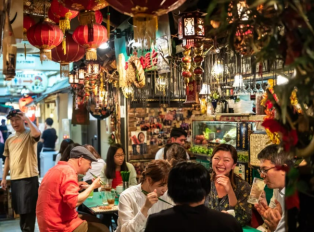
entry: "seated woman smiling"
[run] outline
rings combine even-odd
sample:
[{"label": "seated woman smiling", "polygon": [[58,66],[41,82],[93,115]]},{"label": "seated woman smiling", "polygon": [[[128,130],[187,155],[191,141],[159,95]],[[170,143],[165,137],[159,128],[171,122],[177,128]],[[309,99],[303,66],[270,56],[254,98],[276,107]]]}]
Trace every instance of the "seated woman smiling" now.
[{"label": "seated woman smiling", "polygon": [[148,215],[159,212],[162,210],[172,207],[172,202],[169,197],[165,194],[167,190],[167,185],[168,175],[171,168],[170,164],[166,161],[162,160],[154,160],[148,164],[145,170],[142,174],[142,180],[140,185],[133,186],[122,192],[119,199],[118,212],[119,216],[118,221],[118,226],[116,232],[143,232],[145,228]]},{"label": "seated woman smiling", "polygon": [[229,210],[234,210],[235,217],[239,223],[243,226],[249,223],[251,219],[252,213],[252,205],[247,202],[251,187],[248,183],[234,173],[234,169],[237,163],[237,153],[236,149],[232,146],[227,144],[220,144],[214,148],[212,156],[212,167],[213,171],[211,181],[211,191],[209,195],[207,206],[212,209],[223,212],[227,212]]}]

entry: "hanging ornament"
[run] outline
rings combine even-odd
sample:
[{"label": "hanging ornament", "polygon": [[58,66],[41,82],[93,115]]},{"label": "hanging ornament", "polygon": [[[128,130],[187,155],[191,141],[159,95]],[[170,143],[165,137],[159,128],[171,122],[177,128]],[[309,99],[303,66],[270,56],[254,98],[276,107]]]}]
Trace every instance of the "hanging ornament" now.
[{"label": "hanging ornament", "polygon": [[187,85],[190,81],[190,79],[192,76],[192,72],[190,71],[191,67],[191,57],[190,55],[191,51],[191,47],[188,45],[183,47],[184,49],[183,53],[184,57],[180,60],[182,60],[182,71],[181,75],[183,76],[185,84]]},{"label": "hanging ornament", "polygon": [[31,17],[28,15],[24,15],[23,20],[23,30],[24,40],[28,40],[27,39],[26,33],[27,35],[27,30],[31,27],[36,24],[35,20]]},{"label": "hanging ornament", "polygon": [[63,4],[59,3],[58,0],[52,0],[50,10],[52,12],[53,16],[59,20],[59,26],[63,33],[65,33],[66,30],[70,30],[70,20],[74,18],[78,15],[79,12],[74,10],[71,10],[63,6]]},{"label": "hanging ornament", "polygon": [[51,59],[51,50],[60,44],[61,44],[63,38],[63,34],[60,28],[56,25],[50,22],[46,19],[42,22],[40,22],[31,27],[27,32],[27,37],[29,42],[34,46],[40,49],[40,59],[41,61],[49,59]]},{"label": "hanging ornament", "polygon": [[247,25],[242,24],[238,26],[237,29],[234,39],[234,45],[235,51],[236,51],[242,55],[247,56],[252,55],[254,51],[251,46],[251,43],[253,43],[253,27],[247,24]]},{"label": "hanging ornament", "polygon": [[133,17],[134,33],[134,38],[136,42],[140,42],[143,47],[146,43],[146,47],[150,49],[151,43],[155,43],[156,37],[156,32],[158,29],[158,23],[157,18],[162,15],[174,10],[184,3],[186,0],[159,0],[151,1],[135,0],[129,1],[131,0],[121,2],[116,0],[107,0],[110,6],[122,13]]},{"label": "hanging ornament", "polygon": [[198,93],[201,89],[202,80],[202,76],[204,72],[203,67],[202,69],[202,64],[204,60],[203,53],[203,41],[199,40],[198,40],[194,42],[194,57],[193,59],[194,63],[193,67],[195,67],[193,72],[194,74],[195,79],[197,87],[197,91]]},{"label": "hanging ornament", "polygon": [[89,60],[97,60],[97,48],[103,43],[107,42],[108,38],[107,37],[107,29],[103,26],[99,24],[93,24],[93,36],[92,40],[89,40],[89,35],[88,31],[89,29],[87,25],[83,26],[83,25],[77,27],[73,33],[73,37],[74,41],[86,49],[86,59]]},{"label": "hanging ornament", "polygon": [[52,12],[51,7],[48,11],[48,18],[53,22],[57,24],[59,24],[59,19],[57,17],[56,18]]},{"label": "hanging ornament", "polygon": [[78,61],[84,57],[85,53],[85,49],[79,45],[73,40],[72,36],[73,35],[68,32],[65,33],[66,41],[66,54],[64,54],[64,49],[62,44],[59,45],[53,49],[52,49],[51,53],[51,57],[52,61],[59,63],[60,63],[60,76],[63,77],[68,77],[69,75],[69,65],[70,63]]},{"label": "hanging ornament", "polygon": [[12,28],[9,18],[8,12],[6,10],[5,12],[5,21],[3,35],[2,47],[3,53],[2,51],[3,59],[3,70],[2,74],[5,75],[5,80],[7,81],[12,80],[15,76],[16,75],[15,71],[16,67],[16,63],[17,47],[15,46],[16,42],[13,29]]}]

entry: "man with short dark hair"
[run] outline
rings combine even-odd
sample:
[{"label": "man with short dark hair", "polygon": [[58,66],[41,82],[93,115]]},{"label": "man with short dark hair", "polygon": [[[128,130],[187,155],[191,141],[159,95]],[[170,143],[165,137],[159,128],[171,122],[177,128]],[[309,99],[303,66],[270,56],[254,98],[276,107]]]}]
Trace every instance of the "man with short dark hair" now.
[{"label": "man with short dark hair", "polygon": [[167,209],[155,214],[151,214],[148,218],[145,232],[162,232],[201,231],[213,231],[234,232],[238,232],[242,231],[241,225],[236,220],[233,216],[214,210],[210,209],[204,205],[205,197],[209,194],[211,182],[209,173],[203,165],[190,162],[182,162],[173,167],[169,174],[168,181],[168,195],[175,203],[174,207]]},{"label": "man with short dark hair", "polygon": [[255,204],[255,207],[260,214],[264,220],[264,225],[258,228],[265,231],[285,232],[285,205],[284,201],[285,195],[285,171],[276,169],[276,166],[280,166],[285,165],[289,162],[288,157],[282,150],[280,146],[272,144],[266,147],[258,154],[258,158],[260,161],[260,169],[258,170],[260,174],[268,188],[273,189],[273,196],[268,206],[265,197],[265,193],[263,193],[261,198],[259,204]]},{"label": "man with short dark hair", "polygon": [[4,119],[1,120],[0,130],[2,134],[3,140],[4,140],[3,143],[5,143],[8,137],[8,129],[6,125],[6,120]]},{"label": "man with short dark hair", "polygon": [[[171,143],[177,143],[183,146],[185,144],[186,140],[187,134],[183,129],[179,128],[173,128],[170,133],[170,137]],[[156,154],[155,158],[156,160],[161,159],[165,159],[165,147],[159,149]],[[187,159],[189,159],[189,156],[187,152]]]},{"label": "man with short dark hair", "polygon": [[41,151],[54,151],[55,147],[55,145],[57,138],[58,138],[56,134],[56,130],[53,128],[52,127],[53,123],[53,119],[51,118],[47,118],[45,121],[45,130],[44,130],[42,135],[41,140],[43,143],[43,150]]},{"label": "man with short dark hair", "polygon": [[[97,160],[92,153],[82,146],[77,146],[71,150],[69,162],[59,161],[58,164],[49,170],[44,177],[38,191],[38,199],[36,211],[38,224],[40,231],[63,231],[84,232],[91,231],[95,232],[100,231],[109,232],[108,228],[104,225],[103,225],[95,216],[91,222],[91,217],[87,217],[87,215],[79,216],[76,208],[84,202],[92,191],[100,186],[100,177],[96,178],[87,188],[82,186],[83,185],[89,185],[85,182],[78,182],[78,174],[85,175],[88,170],[91,169],[91,162],[97,162]],[[78,192],[84,188],[86,188],[82,193]]]},{"label": "man with short dark hair", "polygon": [[[12,200],[12,206],[15,212],[20,215],[20,225],[21,231],[34,231],[35,227],[36,211],[36,203],[38,195],[38,180],[37,157],[35,148],[36,143],[39,141],[41,133],[39,130],[24,113],[17,109],[12,109],[6,118],[10,120],[12,126],[16,133],[9,136],[5,144],[4,155],[6,157],[1,185],[4,191],[7,187],[6,177],[10,169],[11,188]],[[28,128],[25,127],[25,121],[28,125]]]}]

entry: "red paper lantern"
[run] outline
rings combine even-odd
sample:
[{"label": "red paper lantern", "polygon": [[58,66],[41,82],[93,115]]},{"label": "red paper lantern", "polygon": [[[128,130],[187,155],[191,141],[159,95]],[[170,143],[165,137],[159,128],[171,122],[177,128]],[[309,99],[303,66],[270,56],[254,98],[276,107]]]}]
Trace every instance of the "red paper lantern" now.
[{"label": "red paper lantern", "polygon": [[99,10],[109,5],[108,4],[105,0],[60,0],[61,3],[67,8],[72,10],[81,11],[85,10],[90,11],[94,11]]},{"label": "red paper lantern", "polygon": [[122,1],[114,0],[107,0],[108,3],[114,8],[124,14],[134,17],[133,22],[134,26],[134,39],[137,41],[141,41],[146,40],[149,48],[150,46],[150,42],[155,42],[156,36],[156,32],[158,28],[158,24],[157,17],[161,15],[166,14],[171,11],[174,10],[184,3],[187,0],[156,0],[152,1],[136,0],[126,0]]},{"label": "red paper lantern", "polygon": [[48,18],[57,24],[59,24],[59,19],[55,17],[53,13],[52,12],[51,7],[48,12]]},{"label": "red paper lantern", "polygon": [[41,22],[38,23],[31,27],[27,32],[27,37],[29,42],[34,46],[40,49],[40,57],[41,61],[48,59],[51,59],[51,50],[60,44],[61,44],[63,38],[63,34],[60,28],[56,25],[50,22],[49,23],[49,19],[45,19],[45,21]]},{"label": "red paper lantern", "polygon": [[59,3],[58,0],[52,0],[50,9],[55,18],[59,19],[59,26],[63,33],[65,33],[65,31],[70,29],[70,20],[74,18],[78,15],[79,12],[74,10],[71,10],[63,6],[63,4]]},{"label": "red paper lantern", "polygon": [[23,34],[26,35],[28,29],[34,25],[36,24],[35,20],[29,16],[28,15],[24,15],[23,22]]},{"label": "red paper lantern", "polygon": [[86,59],[89,60],[97,60],[97,50],[96,50],[101,44],[106,42],[108,40],[107,35],[107,29],[103,26],[99,24],[94,24],[92,25],[93,29],[93,34],[92,38],[87,38],[89,37],[88,33],[89,27],[85,25],[78,26],[75,30],[73,34],[73,37],[74,41],[83,47],[86,48]]},{"label": "red paper lantern", "polygon": [[51,50],[52,61],[63,64],[67,64],[73,62],[75,62],[83,58],[85,54],[85,49],[78,44],[73,40],[72,36],[73,35],[68,32],[65,33],[66,41],[66,54],[64,54],[64,51],[62,47],[62,44],[58,45],[58,46]]},{"label": "red paper lantern", "polygon": [[95,10],[95,19],[96,23],[101,24],[103,21],[103,16],[101,12],[102,11],[97,10],[96,12]]}]

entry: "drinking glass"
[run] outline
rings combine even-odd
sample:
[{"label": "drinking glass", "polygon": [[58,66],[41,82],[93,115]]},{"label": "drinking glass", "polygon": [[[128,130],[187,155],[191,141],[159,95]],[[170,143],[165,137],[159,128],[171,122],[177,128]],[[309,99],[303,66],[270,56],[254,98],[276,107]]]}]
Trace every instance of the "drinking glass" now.
[{"label": "drinking glass", "polygon": [[115,197],[115,193],[111,191],[107,191],[105,192],[107,201],[109,205],[109,206],[113,206],[114,205]]},{"label": "drinking glass", "polygon": [[257,204],[259,201],[259,199],[265,187],[265,184],[263,180],[255,177],[253,181],[253,182],[250,194],[248,199],[248,203],[255,204]]},{"label": "drinking glass", "polygon": [[89,195],[88,198],[93,198],[94,192],[93,190]]},{"label": "drinking glass", "polygon": [[103,205],[107,205],[108,203],[105,192],[103,191],[99,191],[101,199],[102,199],[102,203]]},{"label": "drinking glass", "polygon": [[105,182],[105,183],[104,187],[105,191],[111,191],[112,185],[112,179],[107,179]]}]

